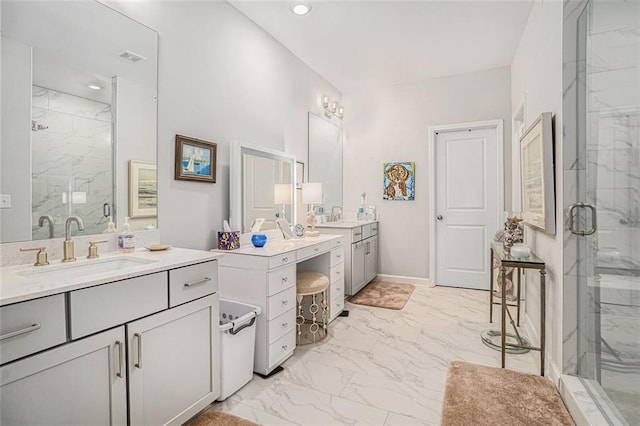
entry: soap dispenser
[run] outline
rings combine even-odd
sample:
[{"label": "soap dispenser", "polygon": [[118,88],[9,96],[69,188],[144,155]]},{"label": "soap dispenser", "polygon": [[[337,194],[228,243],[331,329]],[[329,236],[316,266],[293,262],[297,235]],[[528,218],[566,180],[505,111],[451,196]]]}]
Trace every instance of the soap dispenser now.
[{"label": "soap dispenser", "polygon": [[104,233],[117,233],[117,230],[115,225],[112,219],[112,216],[109,216],[109,221],[107,227],[103,232]]},{"label": "soap dispenser", "polygon": [[118,250],[122,253],[131,253],[135,251],[136,242],[135,241],[135,234],[130,230],[129,217],[125,217],[122,231],[118,235]]}]

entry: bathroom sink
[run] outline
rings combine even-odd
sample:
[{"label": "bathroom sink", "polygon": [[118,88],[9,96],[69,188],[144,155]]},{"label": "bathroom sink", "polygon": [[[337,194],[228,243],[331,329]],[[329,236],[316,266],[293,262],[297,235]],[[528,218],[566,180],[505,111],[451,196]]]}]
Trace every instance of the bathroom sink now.
[{"label": "bathroom sink", "polygon": [[102,259],[82,261],[52,266],[37,267],[17,273],[23,276],[51,280],[55,280],[69,278],[77,278],[81,276],[97,274],[111,271],[116,272],[135,267],[156,262],[155,260],[145,259],[130,257],[115,257]]}]

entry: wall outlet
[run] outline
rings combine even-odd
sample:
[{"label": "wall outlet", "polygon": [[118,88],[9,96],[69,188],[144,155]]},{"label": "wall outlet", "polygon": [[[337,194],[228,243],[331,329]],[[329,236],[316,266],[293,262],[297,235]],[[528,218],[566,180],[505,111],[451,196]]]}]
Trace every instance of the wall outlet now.
[{"label": "wall outlet", "polygon": [[11,195],[7,194],[0,194],[0,208],[2,209],[6,209],[11,208]]}]

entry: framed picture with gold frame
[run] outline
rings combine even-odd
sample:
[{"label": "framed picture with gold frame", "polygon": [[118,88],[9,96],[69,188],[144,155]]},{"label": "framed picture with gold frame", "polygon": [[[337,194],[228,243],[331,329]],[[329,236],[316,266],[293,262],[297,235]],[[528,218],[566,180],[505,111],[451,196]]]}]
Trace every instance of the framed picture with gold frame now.
[{"label": "framed picture with gold frame", "polygon": [[157,165],[154,163],[131,160],[129,162],[129,207],[128,209],[129,217],[134,218],[153,217],[157,216]]},{"label": "framed picture with gold frame", "polygon": [[522,201],[522,217],[525,224],[551,235],[556,234],[555,213],[554,159],[553,148],[552,114],[547,112],[542,114],[529,128],[520,139],[521,153],[521,179]]}]

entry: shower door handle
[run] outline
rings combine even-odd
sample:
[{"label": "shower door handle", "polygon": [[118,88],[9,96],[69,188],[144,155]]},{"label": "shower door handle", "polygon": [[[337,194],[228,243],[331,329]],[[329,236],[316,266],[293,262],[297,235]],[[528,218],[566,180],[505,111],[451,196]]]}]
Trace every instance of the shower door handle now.
[{"label": "shower door handle", "polygon": [[[596,210],[594,206],[587,203],[579,202],[573,204],[569,206],[568,211],[568,227],[572,234],[580,236],[587,236],[591,235],[595,233],[597,229],[597,217]],[[575,223],[575,213],[578,208],[588,208],[591,212],[591,228],[587,231],[582,230],[578,230],[574,227]]]}]

